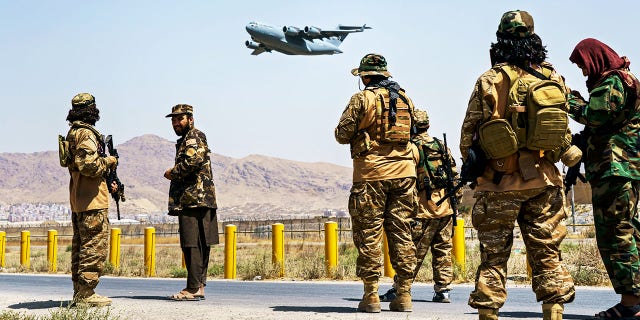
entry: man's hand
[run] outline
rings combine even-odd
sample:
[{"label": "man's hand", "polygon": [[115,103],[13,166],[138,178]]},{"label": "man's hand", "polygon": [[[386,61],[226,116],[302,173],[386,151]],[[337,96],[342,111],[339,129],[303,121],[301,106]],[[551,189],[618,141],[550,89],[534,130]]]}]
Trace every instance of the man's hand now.
[{"label": "man's hand", "polygon": [[164,174],[164,177],[169,180],[172,180],[171,173],[171,172],[173,168],[170,168],[166,170]]},{"label": "man's hand", "polygon": [[111,189],[110,193],[114,193],[118,191],[118,185],[116,181],[112,181],[111,185],[110,186],[110,191]]}]

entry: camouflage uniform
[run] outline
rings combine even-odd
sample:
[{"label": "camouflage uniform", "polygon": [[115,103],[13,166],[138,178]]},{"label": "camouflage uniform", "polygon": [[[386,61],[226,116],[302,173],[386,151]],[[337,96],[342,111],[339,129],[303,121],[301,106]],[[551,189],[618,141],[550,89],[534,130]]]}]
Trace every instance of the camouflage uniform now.
[{"label": "camouflage uniform", "polygon": [[[360,66],[351,72],[355,75],[377,75],[385,78],[374,88],[371,81],[366,89],[353,95],[343,113],[335,130],[335,138],[340,144],[351,144],[354,171],[351,192],[348,206],[352,221],[354,243],[359,252],[355,274],[365,282],[365,296],[377,299],[378,279],[381,275],[382,267],[382,231],[386,232],[392,266],[409,291],[415,267],[415,246],[411,240],[410,219],[414,214],[416,199],[415,185],[416,173],[415,168],[416,154],[408,142],[410,126],[406,128],[406,141],[395,143],[384,142],[376,137],[380,135],[378,124],[384,120],[381,115],[376,116],[376,99],[383,97],[385,99],[394,98],[399,105],[401,100],[407,102],[410,117],[413,117],[413,104],[395,82],[387,80],[390,75],[386,68],[386,62],[382,56],[375,54],[368,54],[362,60]],[[400,119],[401,115],[397,113],[397,122],[404,121],[410,125],[413,118]],[[366,148],[361,152],[353,152],[361,142]],[[356,141],[366,135],[366,142]],[[379,312],[379,301],[376,310],[366,312]],[[401,308],[395,311],[410,311]]]},{"label": "camouflage uniform", "polygon": [[[98,284],[108,252],[109,222],[108,216],[109,202],[109,194],[105,177],[109,169],[118,161],[112,156],[105,157],[103,136],[92,126],[78,121],[74,121],[66,137],[69,144],[70,161],[68,167],[70,175],[70,181],[69,185],[73,232],[71,260],[71,270],[74,289],[74,300],[78,301],[91,297],[95,294],[94,290]],[[95,98],[91,95],[84,92],[75,96],[72,100],[72,108],[95,107]]]},{"label": "camouflage uniform", "polygon": [[[532,288],[536,295],[536,299],[543,302],[543,311],[546,320],[551,307],[559,309],[560,319],[564,303],[573,301],[575,293],[572,278],[561,262],[560,244],[566,235],[566,212],[560,172],[550,159],[541,156],[540,152],[520,149],[515,154],[515,168],[510,172],[498,173],[489,161],[482,176],[478,177],[475,196],[476,200],[472,213],[472,224],[477,231],[480,243],[481,261],[476,274],[475,288],[470,295],[469,305],[479,310],[480,319],[497,319],[497,310],[503,306],[507,294],[505,289],[507,265],[513,242],[513,230],[517,219],[528,254],[528,261],[532,269]],[[480,125],[492,119],[500,119],[510,99],[508,93],[511,85],[510,78],[501,69],[502,64],[497,64],[478,78],[471,96],[461,132],[460,150],[465,160],[472,144],[476,144],[479,136],[478,129]],[[529,14],[523,11],[511,11],[503,14],[498,30],[498,35],[505,34],[512,38],[533,36],[533,20]],[[534,159],[533,169],[536,177],[525,180],[521,174],[518,159],[526,157]],[[518,77],[534,77],[515,65],[509,65],[518,72]],[[561,76],[552,70],[550,79],[563,84]],[[547,69],[552,67],[544,61],[543,66]],[[501,179],[494,180],[495,175],[501,175]],[[531,65],[535,70],[542,66]]]},{"label": "camouflage uniform", "polygon": [[[193,127],[176,141],[176,150],[175,165],[170,171],[171,180],[169,194],[169,214],[178,216],[179,224],[180,242],[184,255],[188,273],[187,280],[187,288],[194,289],[206,286],[207,271],[210,253],[210,246],[219,243],[217,217],[216,212],[217,206],[211,166],[210,152],[205,134]],[[172,112],[167,117],[184,114],[192,116],[193,109],[190,105],[180,104],[172,107]]]},{"label": "camouflage uniform", "polygon": [[[637,211],[638,195],[640,184],[640,153],[637,148],[640,141],[640,103],[639,96],[640,84],[625,66],[619,69],[610,70],[605,73],[594,83],[588,83],[590,97],[587,103],[575,90],[570,97],[571,117],[584,125],[588,137],[585,163],[586,177],[591,184],[597,243],[602,258],[615,292],[640,297],[640,222]],[[578,54],[583,40],[576,48],[570,59],[575,63],[586,66]],[[594,39],[587,39],[598,43],[602,46],[607,46]],[[616,56],[615,52],[607,47]]]}]

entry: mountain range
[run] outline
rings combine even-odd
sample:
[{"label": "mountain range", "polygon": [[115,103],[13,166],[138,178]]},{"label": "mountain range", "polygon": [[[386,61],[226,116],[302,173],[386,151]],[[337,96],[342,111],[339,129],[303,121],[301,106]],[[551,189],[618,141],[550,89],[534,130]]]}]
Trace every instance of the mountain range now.
[{"label": "mountain range", "polygon": [[[351,168],[328,163],[305,163],[258,155],[252,155],[239,159],[212,153],[212,166],[220,215],[256,217],[278,215],[288,216],[300,214],[317,215],[328,209],[345,211],[351,182]],[[122,212],[133,214],[145,213],[149,214],[166,213],[169,183],[163,176],[164,171],[174,164],[175,146],[173,142],[149,133],[116,146],[120,159],[118,169],[119,178],[125,186],[126,201],[120,204]],[[69,177],[68,170],[60,166],[57,151],[27,153],[0,153],[0,204],[37,203],[68,203],[68,189]]]}]

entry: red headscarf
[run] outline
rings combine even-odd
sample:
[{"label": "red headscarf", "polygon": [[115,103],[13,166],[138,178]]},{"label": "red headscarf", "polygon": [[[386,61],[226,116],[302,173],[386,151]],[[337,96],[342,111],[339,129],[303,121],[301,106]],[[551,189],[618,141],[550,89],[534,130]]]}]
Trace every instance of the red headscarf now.
[{"label": "red headscarf", "polygon": [[584,67],[587,71],[587,75],[588,77],[586,83],[588,89],[592,90],[606,71],[626,68],[630,65],[630,61],[625,57],[621,57],[611,48],[598,40],[592,38],[588,38],[579,42],[574,49],[569,59],[572,62]]}]

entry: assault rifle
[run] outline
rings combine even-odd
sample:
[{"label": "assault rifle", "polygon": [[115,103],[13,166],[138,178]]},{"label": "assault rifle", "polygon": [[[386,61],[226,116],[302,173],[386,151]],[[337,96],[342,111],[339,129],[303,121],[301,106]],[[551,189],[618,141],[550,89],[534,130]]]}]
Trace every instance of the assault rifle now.
[{"label": "assault rifle", "polygon": [[451,188],[447,187],[447,193],[435,204],[439,206],[447,199],[455,196],[459,189],[470,182],[472,190],[475,187],[476,179],[483,174],[486,166],[486,157],[483,150],[481,149],[479,145],[472,145],[468,150],[467,160],[463,162],[460,173],[460,179],[456,185]]},{"label": "assault rifle", "polygon": [[586,182],[586,178],[580,172],[581,163],[584,161],[582,160],[586,154],[587,146],[587,134],[585,130],[580,132],[572,135],[572,139],[571,144],[577,146],[581,150],[583,154],[583,158],[576,164],[568,169],[563,181],[565,186],[565,194],[567,194],[577,182],[577,179],[580,179],[583,183]]},{"label": "assault rifle", "polygon": [[[119,203],[120,201],[124,202],[126,200],[124,192],[125,186],[121,182],[118,177],[117,172],[117,163],[113,168],[109,169],[106,179],[107,185],[112,197],[116,201],[117,215],[118,220],[120,220],[120,214]],[[117,150],[114,148],[113,143],[112,136],[108,134],[105,138],[105,144],[109,152],[109,155],[113,156],[118,159],[119,157]],[[117,191],[113,192],[112,193],[111,186],[114,181],[117,185]]]},{"label": "assault rifle", "polygon": [[[451,161],[453,159],[450,154],[447,143],[446,133],[443,133],[444,146],[444,150],[442,151],[443,161],[442,161],[446,176],[447,176],[446,189],[448,194],[455,189],[454,182],[454,175]],[[453,227],[457,226],[458,204],[458,199],[454,192],[454,194],[450,195],[449,198],[450,203],[453,213]],[[438,201],[437,205],[439,206],[442,202],[444,198]]]}]

